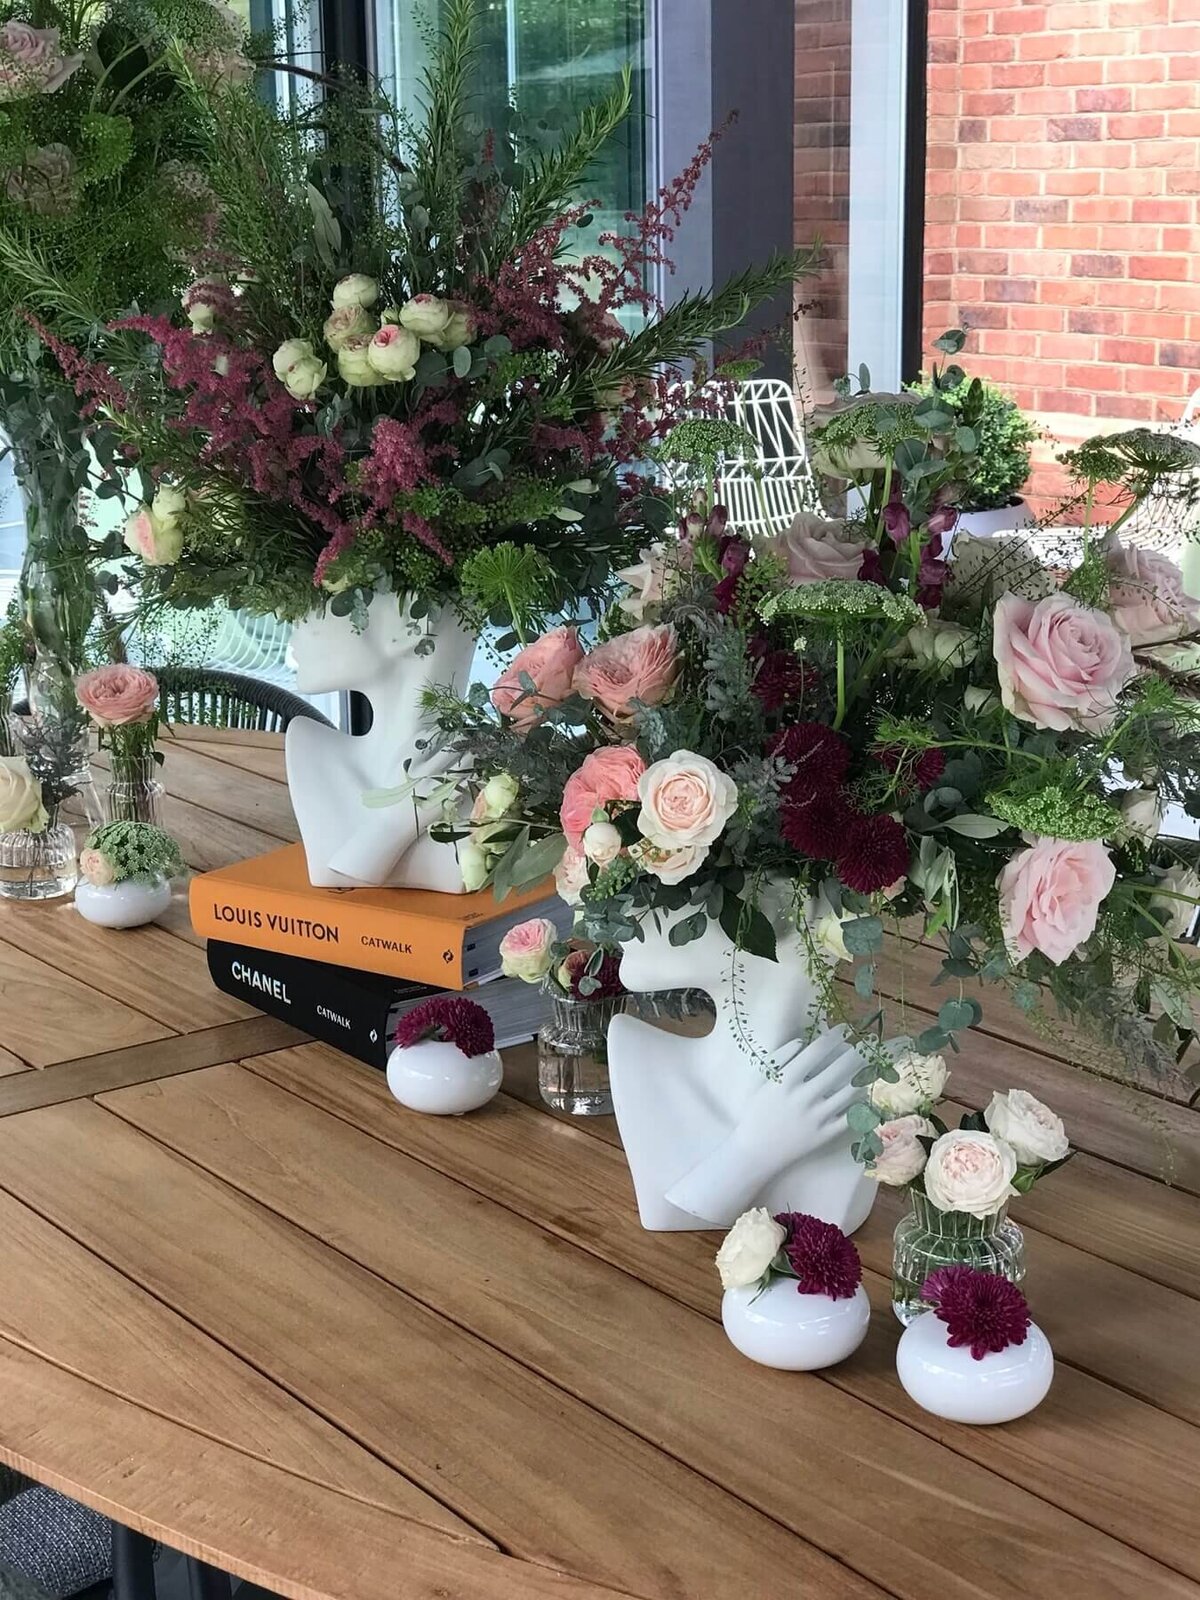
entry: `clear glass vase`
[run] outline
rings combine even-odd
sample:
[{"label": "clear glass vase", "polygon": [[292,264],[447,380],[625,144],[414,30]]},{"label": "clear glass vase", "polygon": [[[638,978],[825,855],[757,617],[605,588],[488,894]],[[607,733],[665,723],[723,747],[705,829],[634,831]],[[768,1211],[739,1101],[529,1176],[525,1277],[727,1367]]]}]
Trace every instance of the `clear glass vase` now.
[{"label": "clear glass vase", "polygon": [[161,804],[164,788],[157,776],[157,766],[152,755],[130,758],[113,758],[111,776],[104,793],[105,819],[110,822],[123,821],[141,822],[161,826]]},{"label": "clear glass vase", "polygon": [[77,867],[74,835],[67,823],[55,822],[40,832],[18,830],[0,834],[0,897],[28,901],[48,900],[69,894],[77,883]]},{"label": "clear glass vase", "polygon": [[910,1191],[911,1210],[897,1225],[894,1235],[892,1300],[894,1313],[905,1326],[930,1307],[921,1297],[921,1289],[929,1274],[945,1266],[968,1265],[1020,1284],[1025,1275],[1025,1242],[1021,1229],[1007,1217],[1007,1206],[993,1215],[981,1218],[958,1212],[942,1212],[922,1193]]},{"label": "clear glass vase", "polygon": [[607,1032],[611,1019],[625,1009],[629,997],[625,994],[603,999],[571,998],[555,994],[551,995],[552,1019],[538,1034],[539,1093],[549,1107],[575,1115],[609,1115],[613,1110],[608,1071]]}]

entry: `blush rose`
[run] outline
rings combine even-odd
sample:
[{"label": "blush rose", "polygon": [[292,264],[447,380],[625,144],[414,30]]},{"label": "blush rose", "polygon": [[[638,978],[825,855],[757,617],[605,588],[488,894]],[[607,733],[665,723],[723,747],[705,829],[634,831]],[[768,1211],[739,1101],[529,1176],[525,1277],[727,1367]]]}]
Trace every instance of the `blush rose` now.
[{"label": "blush rose", "polygon": [[635,703],[656,706],[664,701],[674,685],[679,669],[677,638],[672,624],[643,626],[600,645],[581,661],[575,671],[574,689],[618,724],[627,722],[633,714]]},{"label": "blush rose", "polygon": [[988,1133],[956,1128],[944,1134],[932,1145],[923,1175],[925,1191],[932,1204],[943,1212],[958,1212],[977,1217],[991,1216],[998,1212],[1016,1192],[1012,1182],[1017,1166],[1016,1156],[1010,1146]]},{"label": "blush rose", "polygon": [[1011,714],[1042,729],[1105,732],[1116,716],[1118,696],[1135,672],[1129,640],[1104,611],[1081,606],[1069,596],[1058,592],[1035,602],[1010,593],[1002,596],[994,609],[993,647],[1003,704]]},{"label": "blush rose", "polygon": [[1115,884],[1116,870],[1108,852],[1100,841],[1067,841],[1040,836],[1011,859],[998,876],[1001,923],[1006,945],[1018,960],[1037,950],[1058,966],[1092,935],[1096,926],[1100,906]]},{"label": "blush rose", "polygon": [[1132,647],[1137,648],[1171,641],[1200,627],[1200,604],[1185,592],[1180,568],[1166,556],[1152,550],[1118,546],[1109,553],[1110,601],[1115,622],[1127,634]]},{"label": "blush rose", "polygon": [[[561,627],[547,633],[520,651],[496,681],[490,694],[495,709],[510,718],[519,731],[525,732],[533,727],[544,713],[567,698],[571,692],[574,673],[583,656],[576,629],[570,627]],[[534,685],[534,692],[530,694],[521,682],[524,676]]]},{"label": "blush rose", "polygon": [[639,782],[646,770],[645,762],[633,746],[604,746],[590,753],[565,784],[560,812],[561,825],[570,845],[579,850],[585,832],[592,823],[596,812],[618,802],[631,802],[639,798]]},{"label": "blush rose", "polygon": [[75,682],[77,700],[99,728],[108,728],[148,722],[154,714],[159,692],[158,681],[152,673],[133,666],[114,664],[82,674]]},{"label": "blush rose", "polygon": [[926,1150],[920,1142],[921,1137],[936,1139],[938,1131],[930,1120],[918,1114],[909,1114],[884,1123],[876,1129],[882,1148],[868,1169],[868,1175],[889,1186],[900,1187],[907,1185],[920,1175],[926,1164]]},{"label": "blush rose", "polygon": [[554,961],[553,949],[559,935],[555,924],[547,919],[535,918],[516,925],[502,939],[499,946],[503,974],[531,983],[539,981],[550,969]]},{"label": "blush rose", "polygon": [[769,548],[786,562],[791,579],[795,584],[835,579],[850,580],[858,578],[866,542],[852,536],[843,522],[824,519],[809,512],[801,512],[796,516],[787,532],[772,540]]},{"label": "blush rose", "polygon": [[637,793],[642,806],[637,820],[641,835],[660,850],[675,852],[686,846],[708,846],[716,840],[737,808],[737,785],[707,758],[685,749],[648,767],[639,780]]}]

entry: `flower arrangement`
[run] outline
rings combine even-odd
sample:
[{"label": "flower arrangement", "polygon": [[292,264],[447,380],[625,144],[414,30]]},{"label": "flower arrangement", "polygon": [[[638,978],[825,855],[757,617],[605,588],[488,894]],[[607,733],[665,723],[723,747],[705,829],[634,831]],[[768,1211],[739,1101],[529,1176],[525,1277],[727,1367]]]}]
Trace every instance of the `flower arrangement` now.
[{"label": "flower arrangement", "polygon": [[576,1000],[607,1000],[626,994],[619,976],[619,959],[613,954],[575,939],[562,940],[553,921],[536,917],[516,925],[501,939],[500,948],[503,974],[530,983],[542,983],[552,995]]},{"label": "flower arrangement", "polygon": [[781,1213],[773,1217],[764,1207],[744,1212],[729,1231],[715,1258],[723,1289],[755,1287],[763,1289],[776,1278],[794,1279],[799,1294],[826,1296],[834,1300],[851,1298],[862,1282],[862,1268],[858,1252],[842,1230],[811,1215],[800,1213]]},{"label": "flower arrangement", "polygon": [[[854,518],[799,516],[791,528],[751,546],[708,499],[686,509],[678,540],[649,545],[589,650],[575,637],[537,640],[488,691],[428,697],[443,738],[472,762],[473,784],[503,773],[514,794],[489,874],[499,893],[551,871],[576,911],[578,936],[609,950],[640,937],[644,922],[672,913],[671,943],[684,946],[716,921],[738,948],[774,959],[776,922],[764,907],[783,893],[805,945],[826,1016],[853,1021],[854,994],[869,1007],[857,1028],[867,1062],[858,1083],[898,1082],[898,1066],[876,1042],[875,964],[887,921],[916,917],[944,947],[941,975],[957,988],[913,1046],[926,1057],[946,1050],[983,1015],[967,980],[1004,985],[1021,1009],[1051,1028],[1061,1013],[1127,1062],[1162,1072],[1191,1037],[1198,968],[1174,943],[1200,905],[1195,844],[1160,836],[1157,821],[1167,803],[1191,804],[1200,778],[1200,709],[1141,645],[1158,627],[1180,637],[1200,631],[1200,610],[1171,564],[1122,549],[1116,534],[1151,492],[1169,492],[1200,464],[1197,447],[1140,429],[1092,442],[1068,457],[1088,513],[1073,561],[1049,568],[1020,540],[948,542],[975,470],[977,438],[941,401],[966,381],[953,361],[934,369],[929,396],[843,392],[814,428],[814,457],[857,490],[862,509]],[[848,1113],[859,1159],[879,1158],[887,1110],[869,1098]],[[1124,502],[1106,530],[1091,515],[1104,493]],[[854,963],[853,985],[836,982],[838,963]],[[957,332],[938,342],[951,357],[963,343]]]},{"label": "flower arrangement", "polygon": [[1025,1342],[1031,1323],[1028,1305],[1020,1289],[1006,1279],[970,1266],[959,1265],[942,1268],[928,1277],[922,1288],[922,1297],[947,1329],[946,1343],[951,1348],[968,1348],[975,1361]]},{"label": "flower arrangement", "polygon": [[99,889],[130,880],[150,884],[177,876],[186,869],[176,841],[161,828],[133,820],[108,823],[90,832],[79,857],[80,874],[88,884]]},{"label": "flower arrangement", "polygon": [[485,1055],[495,1049],[494,1029],[491,1017],[483,1007],[467,998],[454,996],[435,996],[418,1004],[399,1019],[393,1033],[393,1046],[407,1050],[424,1041],[431,1040],[453,1044],[467,1058]]},{"label": "flower arrangement", "polygon": [[425,123],[417,128],[372,92],[332,79],[316,115],[323,146],[318,153],[307,112],[285,120],[249,92],[228,87],[216,101],[195,63],[175,62],[206,128],[215,222],[176,320],[136,312],[104,327],[78,326],[89,352],[50,345],[83,394],[136,457],[146,492],[125,533],[164,605],[205,606],[216,595],[236,606],[296,619],[326,606],[362,625],[371,595],[413,596],[422,612],[450,600],[476,620],[523,628],[604,590],[609,574],[645,542],[629,498],[624,477],[668,431],[685,402],[681,381],[708,377],[695,366],[698,351],[809,262],[790,253],[708,295],[688,295],[663,310],[646,287],[699,183],[712,143],[634,219],[581,256],[576,242],[591,213],[580,192],[591,162],[631,108],[627,74],[550,151],[526,147],[503,130],[472,130],[471,87],[481,0],[449,0],[425,85]]}]

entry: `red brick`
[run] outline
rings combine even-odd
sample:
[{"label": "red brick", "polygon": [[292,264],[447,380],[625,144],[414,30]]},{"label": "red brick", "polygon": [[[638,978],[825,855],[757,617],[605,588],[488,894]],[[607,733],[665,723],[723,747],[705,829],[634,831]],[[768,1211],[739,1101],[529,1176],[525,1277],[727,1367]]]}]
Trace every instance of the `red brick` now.
[{"label": "red brick", "polygon": [[[1058,282],[1048,282],[1041,285],[1041,298],[1044,303],[1074,307],[1094,305],[1097,299],[1098,285],[1095,280],[1079,279],[1073,278]],[[1107,286],[1105,292],[1107,297],[1109,291]]]},{"label": "red brick", "polygon": [[1166,190],[1172,194],[1200,194],[1200,171],[1194,171],[1188,172],[1176,170],[1172,170],[1166,173]]},{"label": "red brick", "polygon": [[1200,136],[1200,109],[1182,109],[1167,113],[1166,122],[1167,133],[1172,137],[1191,137]]},{"label": "red brick", "polygon": [[1071,272],[1074,277],[1105,278],[1117,278],[1125,276],[1126,268],[1124,258],[1117,254],[1079,254],[1072,259]]},{"label": "red brick", "polygon": [[1099,81],[1099,69],[1095,63],[1069,59],[1070,53],[1067,49],[1059,53],[1059,58],[1050,60],[1047,69],[1047,77],[1050,84],[1063,86],[1094,85]]},{"label": "red brick", "polygon": [[958,270],[967,273],[984,275],[990,273],[997,273],[1006,271],[1008,267],[1008,258],[1003,252],[995,251],[988,252],[960,251],[958,255]]},{"label": "red brick", "polygon": [[1197,161],[1197,148],[1194,140],[1156,139],[1136,145],[1136,164],[1139,168],[1152,167],[1188,168],[1195,169]]},{"label": "red brick", "polygon": [[1106,83],[1151,83],[1164,81],[1167,77],[1167,60],[1163,57],[1134,56],[1121,59],[1110,59],[1104,63],[1104,77]]},{"label": "red brick", "polygon": [[1185,368],[1193,370],[1200,369],[1200,342],[1189,343],[1163,342],[1159,358],[1163,366]]},{"label": "red brick", "polygon": [[[1004,220],[1010,217],[1012,212],[1012,202],[1003,198],[981,198],[963,197],[950,203],[956,207],[956,214],[965,221],[983,222]],[[929,215],[929,203],[927,199],[926,208],[927,224]]]},{"label": "red brick", "polygon": [[1106,241],[1104,230],[1095,226],[1085,226],[1077,221],[1066,225],[1046,226],[1041,230],[1040,241],[1045,249],[1084,252],[1101,249]]},{"label": "red brick", "polygon": [[1103,28],[1107,22],[1107,5],[1096,0],[1067,0],[1067,3],[1052,4],[1045,13],[1045,25],[1049,31]]},{"label": "red brick", "polygon": [[1090,169],[1127,169],[1133,164],[1135,145],[1118,141],[1101,141],[1096,143],[1087,143],[1072,146],[1074,165],[1079,168]]},{"label": "red brick", "polygon": [[1130,221],[1132,213],[1131,209],[1135,203],[1127,198],[1081,196],[1071,203],[1071,217],[1081,223],[1118,223]]},{"label": "red brick", "polygon": [[1096,141],[1100,139],[1102,131],[1100,117],[1070,116],[1068,117],[1050,117],[1047,126],[1047,136],[1053,142],[1063,142]]},{"label": "red brick", "polygon": [[1119,28],[1167,22],[1170,14],[1170,0],[1111,0],[1108,21],[1110,26]]},{"label": "red brick", "polygon": [[[1020,39],[1018,45],[1018,56],[1021,61],[1037,61],[1060,62],[1072,55],[1072,37],[1068,34],[1028,34]],[[1084,82],[1093,76],[1093,69],[1082,63],[1072,61],[1070,65],[1080,70],[1080,76],[1065,77],[1062,81],[1071,83]],[[1052,65],[1050,73],[1050,82],[1055,81]]]},{"label": "red brick", "polygon": [[995,118],[988,121],[988,141],[994,143],[1012,143],[1020,145],[1042,142],[1046,137],[1044,121],[1041,117],[1021,115],[1021,116]]},{"label": "red brick", "polygon": [[1068,313],[1068,326],[1073,332],[1096,335],[1103,334],[1118,335],[1124,331],[1125,314],[1117,311],[1094,309],[1074,309]]},{"label": "red brick", "polygon": [[984,296],[986,300],[995,302],[1034,301],[1038,299],[1039,284],[1032,280],[1010,277],[1005,278],[987,279],[984,284]]},{"label": "red brick", "polygon": [[1156,367],[1141,370],[1136,375],[1136,384],[1139,392],[1152,395],[1176,396],[1182,398],[1188,395],[1194,385],[1194,379],[1186,369]]},{"label": "red brick", "polygon": [[1185,314],[1156,309],[1148,312],[1132,311],[1126,314],[1127,333],[1135,336],[1161,340],[1183,340],[1200,333],[1200,323],[1194,331],[1190,320]]},{"label": "red brick", "polygon": [[996,171],[988,174],[987,185],[988,193],[1009,196],[1030,196],[1038,193],[1039,181],[1035,174],[1017,171]]},{"label": "red brick", "polygon": [[1129,261],[1129,276],[1135,279],[1147,279],[1159,282],[1174,280],[1182,281],[1190,277],[1190,265],[1188,256],[1152,255],[1154,256],[1132,256]]},{"label": "red brick", "polygon": [[994,86],[998,89],[1010,88],[1025,89],[1041,86],[1045,81],[1046,71],[1043,63],[1025,63],[1023,64],[1000,64],[995,67],[992,75]]},{"label": "red brick", "polygon": [[1103,390],[1108,391],[1119,391],[1124,387],[1123,374],[1119,370],[1099,364],[1076,366],[1068,366],[1065,373],[1066,385],[1089,391]]},{"label": "red brick", "polygon": [[1200,53],[1200,26],[1182,26],[1177,24],[1169,27],[1150,27],[1141,29],[1138,41],[1140,50],[1147,53],[1160,53],[1169,54],[1174,58],[1173,65],[1190,64],[1194,73],[1195,59]]},{"label": "red brick", "polygon": [[1150,340],[1140,340],[1121,338],[1103,338],[1098,341],[1099,347],[1098,352],[1101,360],[1121,363],[1127,366],[1149,366],[1155,364],[1156,344]]},{"label": "red brick", "polygon": [[1045,189],[1048,194],[1063,194],[1071,196],[1092,196],[1096,194],[1097,186],[1096,175],[1092,172],[1066,171],[1053,171],[1046,174],[1045,181]]},{"label": "red brick", "polygon": [[1099,88],[1080,88],[1075,93],[1075,109],[1079,112],[1122,112],[1130,110],[1132,106],[1132,91],[1128,88],[1103,87]]},{"label": "red brick", "polygon": [[1037,305],[1026,303],[1011,304],[1007,309],[1011,327],[1031,332],[1060,332],[1064,326],[1066,313],[1060,307]]},{"label": "red brick", "polygon": [[1158,139],[1163,135],[1166,124],[1166,117],[1161,113],[1116,114],[1106,118],[1106,137],[1131,140]]},{"label": "red brick", "polygon": [[985,142],[988,138],[990,124],[987,118],[972,118],[960,120],[958,124],[957,135],[960,142],[967,143],[976,143]]},{"label": "red brick", "polygon": [[1152,283],[1137,281],[1109,281],[1097,285],[1097,303],[1117,308],[1136,309],[1149,309],[1157,304],[1157,287]]},{"label": "red brick", "polygon": [[[1103,173],[1102,190],[1103,194],[1132,195],[1152,195],[1161,192],[1164,185],[1164,172],[1160,170],[1143,169],[1138,171],[1109,169]],[[1166,186],[1170,187],[1170,174],[1166,174]]]},{"label": "red brick", "polygon": [[1064,334],[1045,334],[1040,337],[1037,348],[1039,358],[1049,358],[1056,357],[1076,362],[1086,359],[1092,354],[1093,340],[1069,333]]},{"label": "red brick", "polygon": [[1031,118],[1049,115],[1059,115],[1068,110],[1067,97],[1062,88],[1048,87],[1018,89],[1016,93],[1018,116]]},{"label": "red brick", "polygon": [[1039,390],[1036,410],[1044,412],[1067,412],[1085,415],[1093,415],[1094,399],[1090,393],[1080,393],[1075,390],[1048,390]]},{"label": "red brick", "polygon": [[1195,252],[1200,246],[1200,232],[1194,228],[1163,228],[1159,248],[1168,253],[1179,252]]},{"label": "red brick", "polygon": [[1016,101],[1015,92],[990,92],[966,93],[963,97],[963,114],[969,117],[990,117],[1007,115],[1014,111]]},{"label": "red brick", "polygon": [[1195,104],[1195,94],[1192,88],[1185,84],[1170,84],[1149,83],[1135,85],[1132,91],[1135,110],[1167,110],[1189,108]]},{"label": "red brick", "polygon": [[1185,198],[1160,199],[1156,197],[1132,200],[1132,218],[1136,222],[1187,223],[1193,214],[1193,203]]},{"label": "red brick", "polygon": [[1013,40],[1001,37],[982,37],[984,38],[964,40],[962,48],[962,59],[967,62],[983,62],[994,63],[1011,61],[1015,53],[1015,44]]},{"label": "red brick", "polygon": [[1065,197],[1039,197],[1019,199],[1014,204],[1014,217],[1017,222],[1064,222],[1068,219],[1069,203]]},{"label": "red brick", "polygon": [[1008,326],[1011,308],[1001,305],[980,305],[963,309],[963,326],[971,329],[980,328],[1004,328]]},{"label": "red brick", "polygon": [[1038,5],[1023,5],[1018,8],[1010,8],[998,10],[993,15],[991,25],[994,32],[998,34],[1006,34],[1039,32],[1044,28],[1046,19],[1046,8]]}]

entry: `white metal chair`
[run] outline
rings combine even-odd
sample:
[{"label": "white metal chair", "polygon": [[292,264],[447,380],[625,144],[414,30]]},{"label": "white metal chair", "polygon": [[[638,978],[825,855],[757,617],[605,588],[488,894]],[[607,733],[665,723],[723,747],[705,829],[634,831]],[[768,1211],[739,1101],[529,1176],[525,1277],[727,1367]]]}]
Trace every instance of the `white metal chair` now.
[{"label": "white metal chair", "polygon": [[785,530],[800,510],[821,510],[816,481],[808,458],[807,447],[796,398],[791,386],[783,379],[751,379],[739,384],[726,414],[756,442],[753,460],[728,465],[721,474],[720,491],[733,527],[747,535],[768,536]]}]

